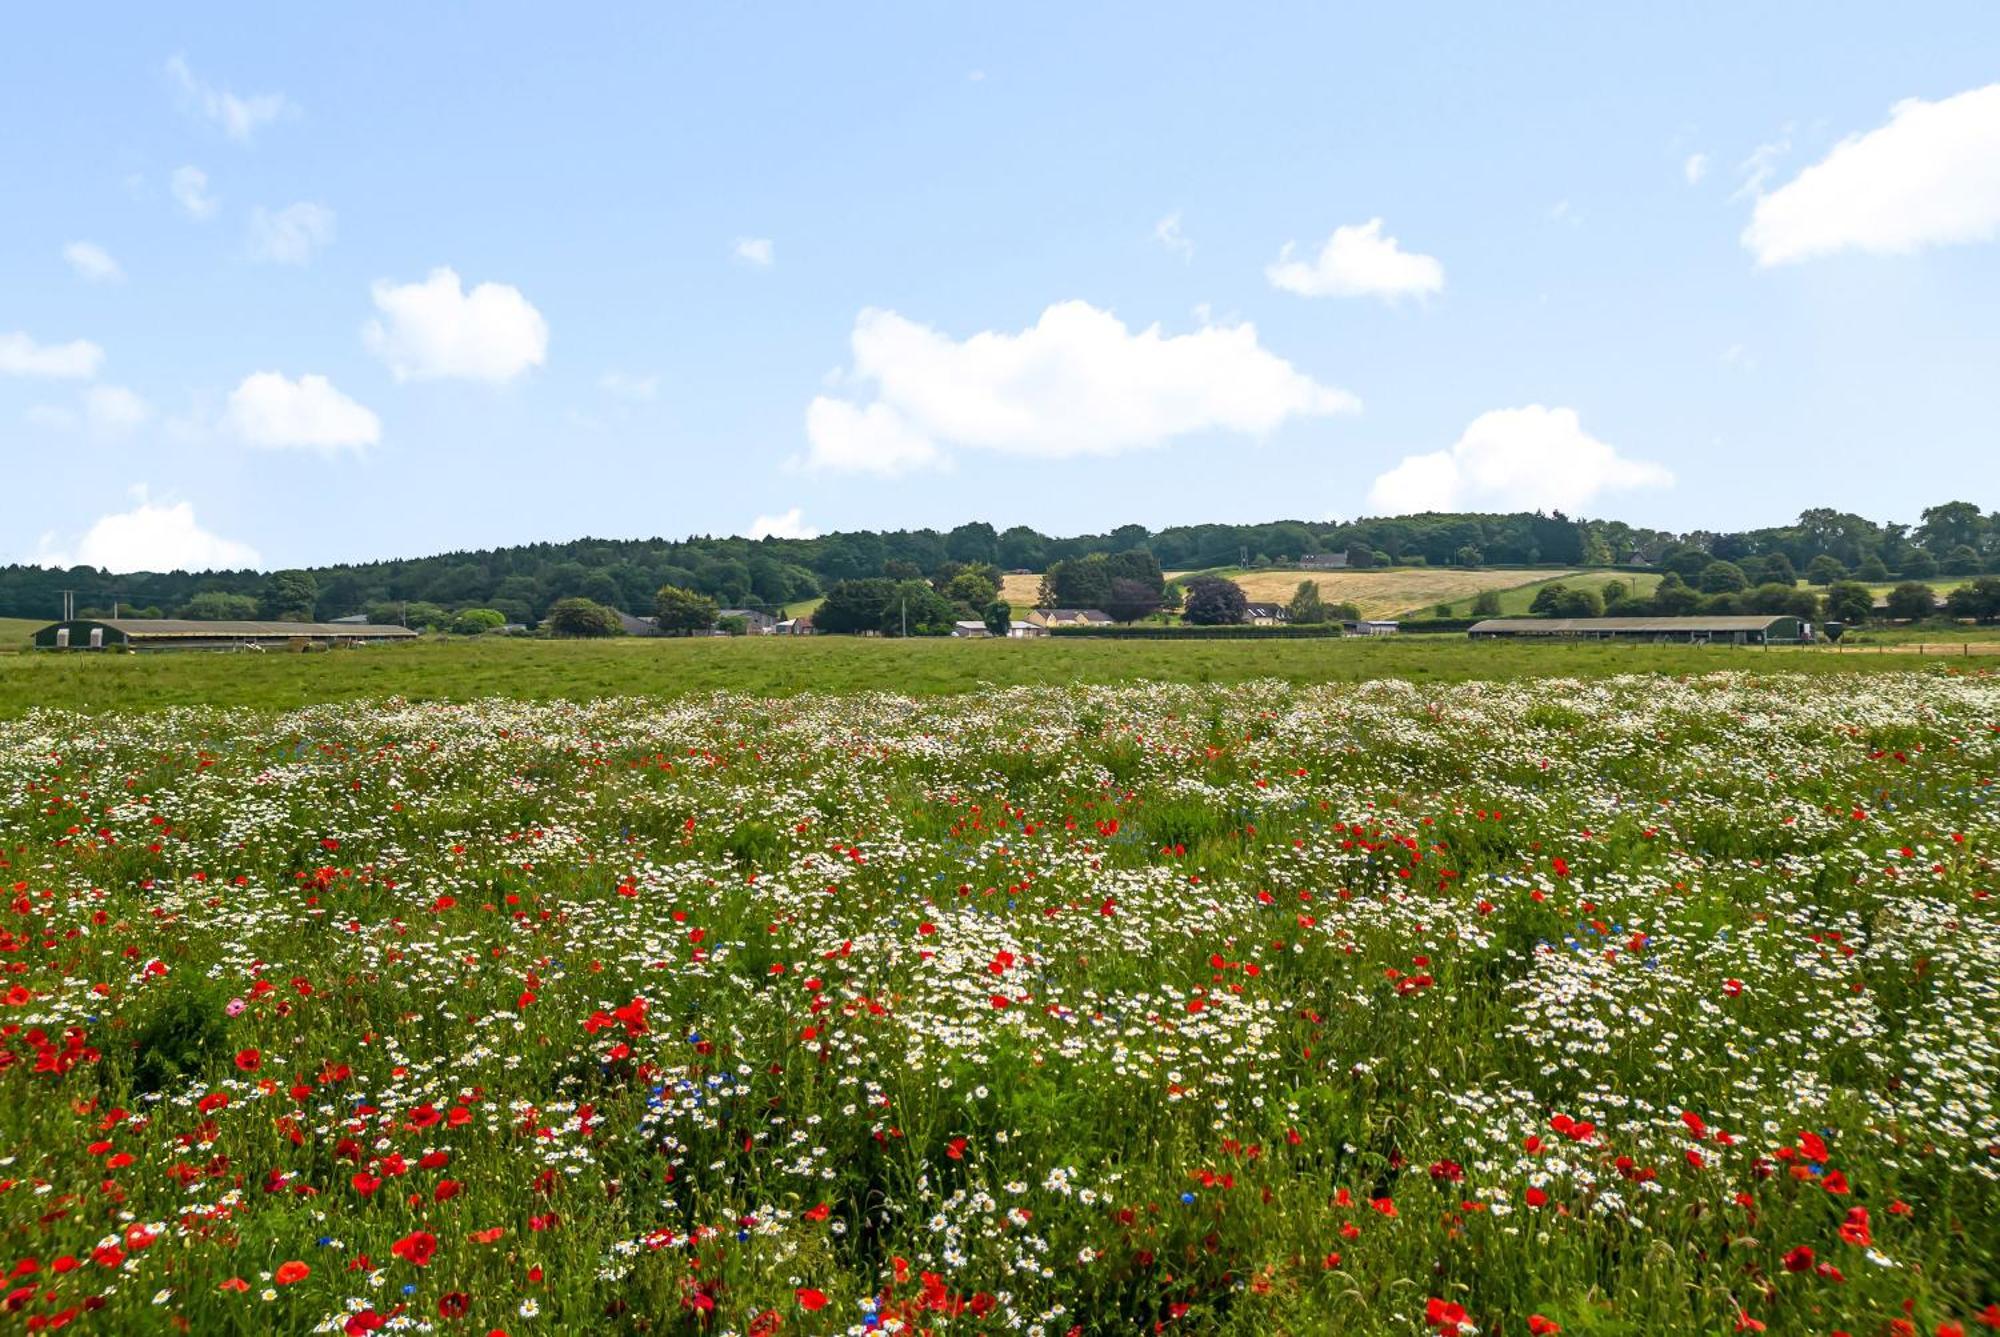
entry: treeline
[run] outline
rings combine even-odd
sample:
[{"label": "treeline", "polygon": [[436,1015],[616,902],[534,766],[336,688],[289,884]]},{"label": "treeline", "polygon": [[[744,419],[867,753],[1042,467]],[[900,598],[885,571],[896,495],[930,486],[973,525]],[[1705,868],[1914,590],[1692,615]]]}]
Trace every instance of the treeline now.
[{"label": "treeline", "polygon": [[690,590],[727,607],[771,609],[819,596],[839,582],[872,579],[934,582],[946,564],[1038,573],[1093,557],[1143,552],[1159,570],[1288,565],[1309,554],[1345,554],[1350,565],[1662,565],[1690,579],[1710,563],[1783,560],[1801,574],[1820,557],[1862,581],[2000,571],[2000,512],[1985,513],[1969,502],[1951,502],[1926,509],[1918,525],[1883,523],[1826,509],[1807,510],[1791,525],[1733,533],[1668,533],[1610,520],[1574,520],[1562,514],[1430,514],[1351,521],[1182,526],[1156,531],[1132,524],[1101,534],[1058,538],[1019,526],[1002,531],[980,521],[950,529],[836,533],[813,539],[714,537],[545,543],[273,574],[253,571],[112,574],[89,567],[62,569],[17,565],[0,568],[0,616],[53,617],[70,589],[80,610],[211,617],[302,612],[299,575],[310,577],[311,614],[322,619],[360,613],[387,620],[450,618],[467,609],[491,609],[510,622],[537,623],[559,599],[582,598],[644,617],[662,585]]}]

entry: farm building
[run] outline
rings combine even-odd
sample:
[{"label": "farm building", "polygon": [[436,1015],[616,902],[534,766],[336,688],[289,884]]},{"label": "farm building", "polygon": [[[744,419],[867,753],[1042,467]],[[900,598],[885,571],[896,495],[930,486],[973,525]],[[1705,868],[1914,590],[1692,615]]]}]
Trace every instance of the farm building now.
[{"label": "farm building", "polygon": [[1342,620],[1343,635],[1350,636],[1384,636],[1398,634],[1400,625],[1398,621],[1361,619],[1362,620]]},{"label": "farm building", "polygon": [[1298,564],[1300,569],[1311,570],[1339,570],[1348,568],[1348,558],[1346,552],[1323,554],[1306,554],[1300,557]]},{"label": "farm building", "polygon": [[34,633],[33,642],[37,649],[66,650],[213,650],[282,648],[291,644],[355,644],[415,639],[418,633],[406,627],[368,624],[113,618],[109,619],[76,619],[51,624]]},{"label": "farm building", "polygon": [[774,634],[779,621],[769,612],[744,608],[726,608],[718,610],[718,618],[740,618],[744,621],[747,634],[756,635]]},{"label": "farm building", "polygon": [[1028,614],[1028,620],[1046,628],[1112,625],[1113,620],[1108,614],[1096,609],[1037,608]]},{"label": "farm building", "polygon": [[954,622],[951,634],[954,638],[985,638],[991,636],[991,631],[982,620],[958,620]]},{"label": "farm building", "polygon": [[774,633],[781,635],[811,635],[816,633],[810,613],[796,617],[779,620],[774,627]]},{"label": "farm building", "polygon": [[1713,643],[1762,645],[1810,642],[1814,638],[1812,625],[1795,616],[1757,614],[1665,617],[1540,618],[1496,618],[1475,623],[1468,631],[1472,639],[1523,638],[1612,639],[1658,642]]},{"label": "farm building", "polygon": [[1044,638],[1049,635],[1048,628],[1038,623],[1027,621],[1010,623],[1006,637],[1015,639]]}]

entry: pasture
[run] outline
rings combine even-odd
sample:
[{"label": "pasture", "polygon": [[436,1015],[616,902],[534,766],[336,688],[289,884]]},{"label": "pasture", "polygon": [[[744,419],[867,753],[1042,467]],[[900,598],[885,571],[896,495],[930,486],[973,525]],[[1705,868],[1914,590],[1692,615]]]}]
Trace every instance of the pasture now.
[{"label": "pasture", "polygon": [[879,639],[823,636],[580,641],[498,637],[444,638],[310,654],[28,654],[0,656],[0,719],[45,706],[101,713],[201,705],[294,708],[350,700],[586,699],[622,695],[676,696],[720,690],[762,696],[880,690],[922,695],[978,693],[1005,686],[1150,681],[1237,683],[1265,677],[1294,683],[1351,682],[1390,676],[1424,683],[1544,675],[1595,677],[1634,672],[1697,673],[1725,667],[1807,674],[1881,669],[1881,658],[1802,650],[1599,643],[1469,642],[1464,636],[1191,641]]},{"label": "pasture", "polygon": [[1352,602],[1364,618],[1392,618],[1412,613],[1427,612],[1440,603],[1470,600],[1484,590],[1505,590],[1574,574],[1559,571],[1440,567],[1328,571],[1229,568],[1199,573],[1173,573],[1177,579],[1193,574],[1215,574],[1235,581],[1251,601],[1288,603],[1302,580],[1317,581],[1322,599],[1329,603]]},{"label": "pasture", "polygon": [[[29,1328],[116,1332],[1371,1334],[1957,1332],[2000,1310],[2000,924],[1996,920],[2000,688],[1979,674],[1703,672],[1486,681],[981,686],[952,693],[761,694],[775,670],[756,643],[405,649],[296,657],[23,658],[44,708],[0,722],[0,943],[7,950],[0,1047],[0,1198],[15,1260],[4,1307]],[[93,679],[155,706],[176,674],[223,700],[288,698],[313,673],[331,694],[407,686],[520,689],[557,661],[570,695],[705,663],[744,671],[736,692],[543,703],[501,699],[79,712]],[[978,672],[964,647],[894,646],[881,677]],[[1689,666],[1831,663],[1833,657],[1690,653]],[[863,663],[808,644],[773,647],[824,673]],[[1542,672],[1609,662],[1552,653]]]}]

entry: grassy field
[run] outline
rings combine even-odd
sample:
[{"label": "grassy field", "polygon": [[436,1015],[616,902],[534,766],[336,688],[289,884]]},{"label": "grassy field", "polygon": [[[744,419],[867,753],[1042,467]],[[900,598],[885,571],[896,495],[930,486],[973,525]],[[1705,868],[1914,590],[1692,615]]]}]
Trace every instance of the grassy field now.
[{"label": "grassy field", "polygon": [[[13,1254],[5,1309],[27,1331],[224,1334],[1132,1334],[1198,1337],[1973,1332],[2000,1285],[2000,897],[1998,700],[1991,678],[1901,672],[1836,678],[1742,674],[1457,684],[1040,686],[963,695],[315,705],[303,711],[44,712],[0,725],[0,945],[0,1212]],[[1128,646],[796,645],[445,646],[307,657],[29,658],[42,705],[118,683],[134,704],[178,682],[213,702],[390,689],[676,687],[699,665],[755,691],[783,664],[860,683],[1117,664]],[[1560,670],[1610,666],[1613,655],[1495,656],[1427,646],[1272,645],[1280,662]],[[1822,665],[1825,656],[1690,652],[1689,666]]]},{"label": "grassy field", "polygon": [[[1611,572],[1594,570],[1552,576],[1500,590],[1500,616],[1523,616],[1528,614],[1531,603],[1539,591],[1549,584],[1561,583],[1568,587],[1601,590],[1608,583],[1615,581],[1641,596],[1650,595],[1660,582],[1661,575],[1650,572]],[[1452,614],[1455,618],[1472,616],[1472,597],[1452,601]]]},{"label": "grassy field", "polygon": [[28,649],[31,634],[47,624],[47,620],[8,618],[0,618],[0,654]]},{"label": "grassy field", "polygon": [[1472,642],[1454,637],[1122,642],[1057,638],[1039,641],[753,637],[582,642],[503,638],[437,640],[312,654],[25,654],[0,658],[0,718],[43,706],[105,712],[202,705],[298,708],[319,703],[397,696],[412,700],[465,700],[488,695],[533,700],[643,694],[673,696],[721,690],[773,697],[815,691],[891,690],[923,695],[981,692],[997,686],[1146,681],[1234,683],[1264,677],[1305,684],[1396,677],[1422,682],[1553,674],[1589,678],[1627,672],[1691,673],[1729,666],[1788,672],[1867,671],[1881,660],[1809,650]]}]

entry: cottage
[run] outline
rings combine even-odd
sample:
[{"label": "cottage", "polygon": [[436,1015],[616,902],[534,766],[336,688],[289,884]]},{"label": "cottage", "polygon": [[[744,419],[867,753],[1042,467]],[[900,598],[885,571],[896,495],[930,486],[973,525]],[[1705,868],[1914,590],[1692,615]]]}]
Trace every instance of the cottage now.
[{"label": "cottage", "polygon": [[1101,610],[1093,609],[1038,608],[1030,612],[1027,620],[1048,629],[1068,627],[1110,626],[1114,620]]},{"label": "cottage", "polygon": [[1245,607],[1245,618],[1248,623],[1259,626],[1275,626],[1287,624],[1289,620],[1288,609],[1282,604],[1263,602],[1248,602]]},{"label": "cottage", "polygon": [[292,646],[361,644],[415,639],[418,633],[406,627],[370,624],[269,621],[214,621],[169,619],[100,618],[67,620],[48,625],[35,633],[32,641],[37,649],[158,651],[169,650],[260,650]]},{"label": "cottage", "polygon": [[797,617],[780,620],[774,626],[775,635],[815,635],[813,620],[810,615],[802,615]]},{"label": "cottage", "polygon": [[646,637],[657,637],[664,634],[653,619],[637,617],[622,611],[613,610],[624,633],[628,635]]},{"label": "cottage", "polygon": [[718,619],[739,618],[745,623],[746,634],[757,635],[774,634],[779,621],[771,614],[764,611],[741,608],[725,608],[718,611]]},{"label": "cottage", "polygon": [[1668,617],[1532,618],[1495,618],[1473,624],[1468,633],[1472,639],[1530,638],[1549,639],[1618,640],[1672,643],[1756,645],[1805,643],[1814,640],[1812,624],[1794,616],[1754,614]]}]

